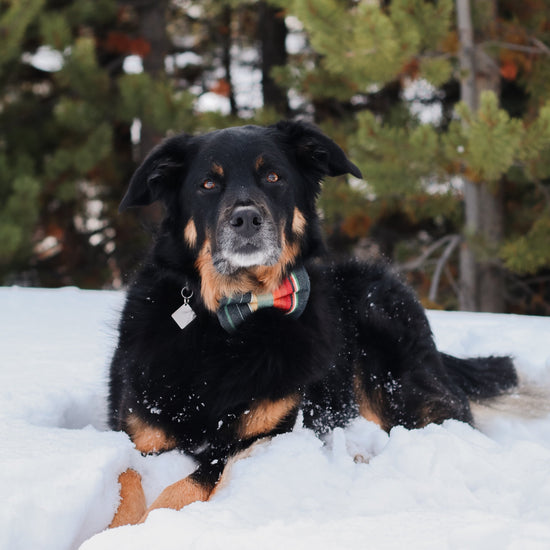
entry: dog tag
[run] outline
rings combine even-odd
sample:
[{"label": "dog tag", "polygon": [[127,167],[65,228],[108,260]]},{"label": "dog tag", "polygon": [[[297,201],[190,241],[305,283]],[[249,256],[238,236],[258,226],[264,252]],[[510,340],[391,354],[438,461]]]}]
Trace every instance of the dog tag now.
[{"label": "dog tag", "polygon": [[183,305],[178,308],[171,316],[181,329],[185,328],[195,317],[195,315],[190,305],[189,306],[189,302],[194,292],[186,288],[182,288],[181,294],[184,300]]}]

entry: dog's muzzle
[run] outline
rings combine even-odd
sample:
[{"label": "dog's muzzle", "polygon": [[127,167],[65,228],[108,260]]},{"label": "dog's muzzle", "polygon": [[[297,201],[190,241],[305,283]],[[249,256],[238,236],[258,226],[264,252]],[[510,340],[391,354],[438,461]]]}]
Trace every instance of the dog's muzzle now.
[{"label": "dog's muzzle", "polygon": [[230,218],[229,223],[235,233],[244,239],[252,239],[262,228],[264,221],[263,217],[259,209],[255,206],[242,206],[234,209]]},{"label": "dog's muzzle", "polygon": [[226,214],[221,216],[216,234],[216,244],[213,259],[214,265],[217,271],[224,274],[230,274],[241,268],[264,265],[268,266],[277,263],[281,253],[280,237],[275,223],[272,217],[266,210],[254,204],[236,206],[229,210]]}]

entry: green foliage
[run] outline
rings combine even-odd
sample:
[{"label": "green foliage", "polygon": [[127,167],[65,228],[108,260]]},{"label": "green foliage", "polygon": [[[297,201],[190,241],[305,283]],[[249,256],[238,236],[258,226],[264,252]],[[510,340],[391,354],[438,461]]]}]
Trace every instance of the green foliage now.
[{"label": "green foliage", "polygon": [[[545,54],[530,61],[509,52],[499,59],[502,49],[495,45],[484,53],[493,56],[493,63],[509,62],[507,76],[518,74],[531,97],[531,110],[525,120],[512,117],[499,103],[499,98],[491,93],[482,94],[477,112],[472,112],[463,104],[447,107],[447,119],[435,124],[419,124],[395,91],[408,78],[423,78],[436,87],[445,86],[457,76],[458,35],[454,27],[454,1],[393,0],[382,7],[376,2],[348,2],[333,0],[306,2],[286,0],[284,6],[304,24],[313,51],[296,56],[296,63],[277,70],[276,77],[280,83],[295,89],[319,108],[318,115],[331,135],[337,135],[342,127],[347,127],[347,150],[362,170],[366,183],[364,187],[348,188],[342,180],[326,184],[322,204],[328,226],[339,226],[347,234],[365,235],[379,224],[406,221],[414,228],[425,227],[437,232],[442,226],[455,233],[462,230],[460,193],[450,182],[465,177],[479,185],[497,189],[503,181],[514,182],[517,203],[510,201],[507,234],[513,234],[519,227],[528,232],[521,237],[510,239],[501,250],[477,235],[468,235],[468,242],[476,243],[478,258],[493,261],[500,255],[509,269],[522,274],[521,264],[536,269],[550,266],[547,253],[535,252],[544,239],[540,211],[529,198],[535,181],[542,190],[550,176],[550,109],[540,108],[541,98],[547,98],[550,64]],[[496,29],[488,4],[473,6],[478,41],[485,31],[494,41]],[[547,18],[526,16],[517,6],[517,15],[531,32],[544,38],[540,30],[547,27]],[[352,103],[362,96],[359,111],[351,124],[333,104]],[[501,21],[502,41],[520,43],[523,30]]]},{"label": "green foliage", "polygon": [[[403,64],[407,57],[407,52],[403,52],[397,35],[397,31],[390,18],[375,5],[365,2],[353,6],[348,10],[339,0],[324,0],[317,2],[285,2],[289,8],[302,22],[310,35],[311,43],[316,52],[322,55],[321,67],[334,76],[353,75],[353,79],[359,88],[366,88],[370,85],[390,80]],[[418,41],[418,36],[409,37],[410,41]]]},{"label": "green foliage", "polygon": [[62,96],[54,109],[54,116],[61,129],[66,132],[77,133],[82,135],[90,130],[104,119],[105,112],[100,107],[89,103],[78,97]]},{"label": "green foliage", "polygon": [[37,199],[40,188],[39,183],[33,173],[33,161],[27,156],[23,155],[17,158],[14,164],[10,164],[6,155],[0,155],[0,262],[6,262],[12,260],[20,250],[28,244],[27,234],[32,228],[38,217],[38,204]]},{"label": "green foliage", "polygon": [[45,174],[48,181],[58,181],[54,195],[60,200],[65,202],[75,199],[77,190],[75,185],[78,180],[87,176],[92,169],[108,157],[112,152],[112,128],[108,123],[104,122],[93,128],[77,146],[59,148],[45,163]]},{"label": "green foliage", "polygon": [[306,63],[302,64],[299,63],[295,66],[276,67],[272,72],[273,77],[279,85],[289,89],[293,89],[300,90],[301,94],[311,100],[316,100],[320,98],[331,98],[341,101],[346,101],[353,95],[359,91],[359,88],[355,81],[345,74],[335,74],[327,70],[324,65],[317,66],[309,69]]},{"label": "green foliage", "polygon": [[493,182],[502,177],[512,165],[517,157],[524,134],[523,126],[520,120],[510,118],[506,112],[498,107],[498,98],[492,91],[484,91],[481,96],[481,104],[477,113],[472,113],[464,103],[458,104],[456,109],[463,122],[464,153],[462,157],[477,181]]},{"label": "green foliage", "polygon": [[344,177],[325,181],[323,188],[323,192],[320,198],[319,205],[322,210],[326,227],[329,231],[333,228],[344,225],[344,228],[340,227],[343,233],[350,237],[356,238],[363,235],[369,228],[372,222],[369,215],[369,204],[365,187],[354,187],[350,189]]},{"label": "green foliage", "polygon": [[453,66],[449,59],[442,57],[425,57],[420,60],[420,65],[419,67],[421,76],[436,87],[441,86],[450,81],[453,75]]},{"label": "green foliage", "polygon": [[550,212],[546,211],[541,217],[536,220],[528,233],[511,240],[504,245],[501,250],[501,255],[508,269],[520,274],[532,274],[550,265]]},{"label": "green foliage", "polygon": [[383,125],[371,112],[366,111],[358,115],[358,130],[352,141],[352,150],[359,163],[364,176],[378,196],[396,195],[404,198],[419,193],[424,185],[435,179],[439,153],[438,135],[431,125],[417,125],[412,127]]},{"label": "green foliage", "polygon": [[395,26],[405,37],[407,33],[414,33],[419,36],[418,47],[408,53],[414,55],[419,51],[429,50],[435,51],[441,46],[441,42],[446,38],[451,26],[453,16],[454,4],[451,0],[446,0],[435,2],[427,2],[423,0],[394,0],[390,7],[390,16]]},{"label": "green foliage", "polygon": [[520,152],[519,159],[524,167],[527,178],[533,181],[548,179],[550,178],[550,103],[548,103],[541,108],[538,116],[533,123],[526,128],[525,134]]},{"label": "green foliage", "polygon": [[2,38],[2,46],[0,49],[0,67],[20,55],[22,51],[22,39],[29,26],[35,19],[42,8],[45,0],[12,0],[7,2],[9,6],[5,12],[0,18],[0,35]]},{"label": "green foliage", "polygon": [[[103,1],[65,3],[61,8],[54,2],[13,1],[0,20],[0,27],[10,24],[10,47],[0,53],[1,60],[9,60],[9,65],[0,66],[0,83],[10,83],[4,88],[0,88],[0,210],[0,271],[4,274],[17,262],[27,266],[38,235],[45,237],[52,231],[68,243],[75,240],[74,217],[86,209],[85,198],[76,189],[85,180],[91,189],[95,185],[103,163],[107,164],[113,152],[113,125],[116,116],[112,94],[112,75],[99,63],[98,42],[92,26],[107,21],[116,14],[115,1]],[[63,53],[63,68],[57,72],[38,71],[29,65],[31,56],[40,45]],[[83,255],[83,248],[72,253]]]},{"label": "green foliage", "polygon": [[535,59],[533,69],[528,79],[525,79],[525,88],[534,104],[547,101],[550,96],[550,60],[548,56],[539,56],[539,58]]},{"label": "green foliage", "polygon": [[69,90],[85,101],[94,102],[102,101],[109,102],[110,83],[109,76],[98,64],[96,51],[95,40],[89,37],[81,37],[76,39],[70,51],[65,57],[65,62],[62,70],[58,72],[55,79],[60,86]]},{"label": "green foliage", "polygon": [[189,93],[182,92],[176,93],[172,83],[165,79],[153,78],[146,73],[125,75],[118,79],[120,95],[119,113],[122,119],[130,122],[135,118],[141,119],[143,123],[148,125],[163,133],[169,130],[177,131],[189,128],[193,98]]},{"label": "green foliage", "polygon": [[[429,234],[432,239],[462,231],[460,192],[453,183],[462,175],[481,186],[499,186],[506,191],[506,244],[496,252],[509,269],[520,274],[549,268],[549,213],[544,206],[550,183],[550,102],[550,56],[501,46],[509,42],[534,48],[550,42],[547,10],[529,8],[533,3],[499,3],[499,19],[494,23],[489,3],[472,3],[477,41],[491,41],[484,50],[506,79],[514,81],[503,104],[495,94],[484,94],[476,113],[456,103],[458,39],[453,0],[393,0],[389,2],[333,0],[267,0],[300,20],[307,35],[307,47],[271,73],[279,84],[303,99],[296,115],[312,116],[325,132],[338,142],[361,168],[366,180],[361,183],[340,178],[327,181],[321,201],[327,229],[356,240],[381,228],[407,243],[392,242],[393,249],[418,254],[418,234]],[[167,74],[123,74],[123,57],[155,47],[142,37],[135,2],[122,6],[114,0],[86,0],[58,2],[51,0],[3,1],[0,23],[0,265],[3,274],[14,259],[27,259],[38,234],[42,238],[52,230],[72,245],[83,265],[106,265],[107,254],[91,248],[86,231],[74,229],[74,220],[84,216],[90,196],[102,202],[105,222],[118,230],[120,246],[136,237],[113,213],[135,163],[138,149],[130,140],[130,125],[138,118],[146,132],[148,145],[171,131],[195,132],[244,123],[270,124],[278,117],[271,109],[259,109],[250,119],[193,111],[197,87],[207,92],[217,68],[223,67],[221,44],[229,32],[246,32],[249,36],[239,38],[239,45],[257,45],[255,3],[233,0],[178,3],[169,12],[168,28],[174,52],[180,51],[177,38],[194,36],[193,50],[203,61]],[[423,78],[436,87],[430,100],[442,105],[442,119],[430,124],[420,124],[403,92],[411,80]],[[32,56],[42,46],[61,53],[64,67],[55,73],[38,70],[28,63]],[[496,254],[474,235],[482,257]],[[220,23],[228,5],[234,13],[233,24]]]},{"label": "green foliage", "polygon": [[110,0],[79,0],[70,2],[67,7],[65,13],[67,18],[74,25],[88,25],[94,27],[112,26],[119,8],[116,1]]},{"label": "green foliage", "polygon": [[72,32],[68,19],[61,13],[58,12],[54,13],[43,13],[40,18],[40,31],[43,42],[49,45],[56,50],[62,51],[72,43]]},{"label": "green foliage", "polygon": [[[313,95],[318,91],[325,97],[329,95],[341,99],[394,79],[403,69],[406,64],[425,50],[436,48],[449,32],[453,11],[453,1],[443,0],[435,3],[418,0],[394,0],[386,11],[373,2],[346,3],[336,0],[321,0],[317,2],[304,2],[300,0],[283,0],[282,4],[304,24],[314,49],[321,57],[320,63],[313,68],[301,68],[299,76],[301,82],[306,83]],[[421,58],[421,69],[423,76],[437,84],[442,83],[450,77],[452,68],[448,60],[441,58]],[[331,86],[331,78],[344,79],[339,86]],[[311,87],[311,81],[320,83],[317,87]]]}]

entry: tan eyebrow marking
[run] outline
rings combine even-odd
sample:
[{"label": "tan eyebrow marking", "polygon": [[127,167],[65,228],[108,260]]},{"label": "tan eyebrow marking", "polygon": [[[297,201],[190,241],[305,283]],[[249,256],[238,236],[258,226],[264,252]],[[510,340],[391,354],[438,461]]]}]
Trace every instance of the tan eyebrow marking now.
[{"label": "tan eyebrow marking", "polygon": [[261,155],[256,159],[255,166],[256,171],[259,171],[260,169],[264,164],[264,159],[262,155]]},{"label": "tan eyebrow marking", "polygon": [[221,177],[225,176],[224,175],[224,172],[223,167],[219,164],[215,162],[213,162],[211,166],[212,172],[216,174]]}]

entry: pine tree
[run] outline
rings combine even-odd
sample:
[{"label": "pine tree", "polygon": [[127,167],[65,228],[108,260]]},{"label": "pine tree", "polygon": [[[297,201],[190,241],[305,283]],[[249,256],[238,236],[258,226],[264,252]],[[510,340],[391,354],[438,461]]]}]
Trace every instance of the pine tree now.
[{"label": "pine tree", "polygon": [[[333,243],[348,248],[368,238],[405,269],[433,306],[456,307],[459,281],[459,248],[471,250],[476,269],[485,266],[507,289],[489,283],[489,289],[473,292],[475,308],[481,308],[480,297],[505,294],[509,310],[549,313],[550,292],[543,282],[550,271],[547,242],[550,235],[550,108],[545,102],[550,95],[549,0],[510,1],[482,0],[472,3],[473,69],[461,50],[464,40],[457,26],[457,9],[465,0],[395,0],[379,2],[332,0],[199,1],[105,0],[13,0],[0,3],[0,220],[0,275],[6,281],[93,286],[109,283],[134,262],[141,232],[131,216],[116,216],[116,207],[130,174],[147,150],[168,132],[184,130],[194,132],[246,122],[271,123],[283,114],[311,117],[353,156],[363,170],[365,181],[328,180],[322,199],[327,234]],[[250,65],[262,68],[264,108],[259,111],[239,98],[234,85],[235,53],[258,51]],[[464,188],[459,179],[492,202],[500,228],[496,236],[468,222]],[[286,30],[281,11],[302,21],[307,47],[289,57],[284,47]],[[194,105],[203,93],[225,94],[231,107],[230,114],[196,112]],[[38,68],[33,61],[36,51],[57,56],[59,68]],[[139,56],[144,71],[127,73],[125,62]],[[468,78],[476,81],[474,101],[467,100]],[[184,52],[195,61],[180,64],[178,55]],[[440,114],[424,121],[426,106]],[[286,90],[292,90],[293,110],[289,110]],[[483,211],[481,225],[490,218]]]},{"label": "pine tree", "polygon": [[[287,0],[283,5],[304,24],[313,50],[308,57],[317,63],[281,71],[279,77],[309,96],[316,109],[317,121],[329,128],[359,161],[369,191],[377,200],[368,202],[369,232],[373,234],[382,225],[388,242],[384,249],[399,258],[400,227],[407,231],[425,230],[432,235],[426,251],[442,250],[440,261],[434,263],[438,271],[455,255],[458,240],[451,237],[454,232],[462,233],[462,247],[472,251],[474,273],[489,273],[483,277],[474,274],[477,286],[461,304],[470,309],[502,309],[504,297],[513,302],[512,287],[504,288],[505,267],[508,279],[517,280],[517,275],[549,268],[547,247],[543,246],[548,230],[548,188],[547,79],[550,69],[547,26],[550,2],[538,1],[519,3],[489,0],[472,3],[472,45],[476,55],[470,68],[462,62],[461,46],[464,42],[455,22],[460,2],[400,0],[382,3],[327,0],[312,3]],[[431,90],[424,101],[441,106],[441,116],[435,122],[423,123],[404,98],[405,86],[422,79],[430,83]],[[460,81],[475,80],[475,100],[457,104]],[[469,189],[477,194],[474,201],[465,200],[468,218],[461,220],[460,200]],[[511,210],[511,196],[521,203],[521,214]],[[472,225],[471,209],[481,209],[479,221]],[[446,268],[451,285],[455,285],[456,273]],[[452,185],[459,178],[466,181],[465,187]],[[467,290],[462,276],[462,297]]]},{"label": "pine tree", "polygon": [[[160,139],[170,127],[177,131],[189,125],[192,100],[186,93],[177,93],[172,83],[162,74],[125,74],[122,69],[124,59],[133,54],[146,59],[151,52],[151,43],[135,32],[136,12],[130,4],[120,7],[113,0],[17,2],[4,3],[0,19],[0,28],[8,46],[0,53],[0,195],[3,200],[0,227],[0,268],[6,280],[46,285],[73,284],[93,287],[111,280],[116,272],[123,270],[139,243],[136,236],[142,233],[131,220],[115,216],[116,206],[134,166],[130,126],[137,118]],[[38,69],[36,59],[43,58],[46,52],[56,56],[58,67]]]}]

